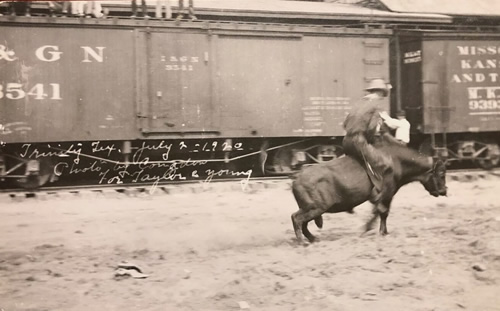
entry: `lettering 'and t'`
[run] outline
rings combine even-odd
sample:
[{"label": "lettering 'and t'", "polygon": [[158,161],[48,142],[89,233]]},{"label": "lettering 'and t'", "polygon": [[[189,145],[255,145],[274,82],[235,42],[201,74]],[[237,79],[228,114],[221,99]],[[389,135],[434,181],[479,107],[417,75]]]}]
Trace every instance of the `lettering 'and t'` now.
[{"label": "lettering 'and t'", "polygon": [[462,85],[467,87],[467,95],[468,100],[469,114],[473,115],[496,114],[500,114],[500,45],[489,44],[477,45],[465,45],[458,44],[454,52],[457,56],[459,72],[456,72],[451,75],[451,84]]}]

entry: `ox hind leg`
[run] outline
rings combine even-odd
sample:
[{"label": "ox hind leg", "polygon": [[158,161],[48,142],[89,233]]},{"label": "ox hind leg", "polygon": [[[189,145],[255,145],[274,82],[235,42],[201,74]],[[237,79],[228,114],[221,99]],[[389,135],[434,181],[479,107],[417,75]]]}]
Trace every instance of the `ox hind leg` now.
[{"label": "ox hind leg", "polygon": [[389,199],[385,200],[384,200],[377,205],[378,213],[379,211],[380,220],[380,224],[379,233],[382,235],[386,235],[388,234],[387,225],[387,219],[389,214],[391,202],[392,202],[392,198]]},{"label": "ox hind leg", "polygon": [[307,238],[309,242],[313,243],[316,239],[314,235],[308,230],[307,226],[310,221],[314,219],[317,225],[320,223],[322,226],[322,220],[321,216],[324,212],[320,209],[313,209],[308,211],[300,210],[292,214],[291,217],[296,237],[299,243],[303,243],[302,234]]},{"label": "ox hind leg", "polygon": [[379,233],[382,235],[388,235],[387,226],[387,219],[389,214],[392,198],[386,199],[378,203],[373,206],[372,215],[371,217],[365,225],[364,233],[372,230],[376,220],[380,216],[380,224]]}]

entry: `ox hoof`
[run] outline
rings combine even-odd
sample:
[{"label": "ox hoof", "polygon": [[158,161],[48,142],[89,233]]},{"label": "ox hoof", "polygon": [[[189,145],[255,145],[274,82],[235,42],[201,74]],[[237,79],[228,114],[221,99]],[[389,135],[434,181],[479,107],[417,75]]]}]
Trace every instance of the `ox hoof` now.
[{"label": "ox hoof", "polygon": [[373,230],[374,228],[375,222],[375,218],[372,219],[365,224],[363,228],[363,234]]},{"label": "ox hoof", "polygon": [[374,228],[365,226],[363,229],[362,233],[360,234],[363,235],[364,235],[374,230],[372,229]]},{"label": "ox hoof", "polygon": [[320,239],[316,237],[312,237],[311,239],[308,239],[309,243],[311,243],[311,244],[320,242]]},{"label": "ox hoof", "polygon": [[296,240],[295,243],[296,246],[299,246],[306,247],[310,245],[310,243],[305,241],[306,240]]},{"label": "ox hoof", "polygon": [[361,232],[360,237],[371,236],[376,235],[376,231],[374,231],[370,229],[371,230],[363,230],[365,231]]}]

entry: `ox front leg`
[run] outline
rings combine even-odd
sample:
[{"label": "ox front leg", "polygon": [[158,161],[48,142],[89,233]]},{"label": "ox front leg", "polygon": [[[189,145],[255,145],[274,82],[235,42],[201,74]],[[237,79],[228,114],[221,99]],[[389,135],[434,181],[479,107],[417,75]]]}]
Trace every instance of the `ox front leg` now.
[{"label": "ox front leg", "polygon": [[364,227],[364,230],[362,234],[363,235],[369,231],[371,231],[373,228],[374,224],[377,219],[379,215],[379,212],[377,208],[377,205],[374,205],[372,210],[372,214],[370,218],[367,222]]},{"label": "ox front leg", "polygon": [[379,233],[382,235],[387,235],[388,233],[386,221],[389,213],[389,210],[385,211],[387,212],[381,213],[380,214],[380,226]]},{"label": "ox front leg", "polygon": [[388,234],[387,225],[387,219],[389,214],[390,208],[390,206],[392,199],[391,200],[387,200],[383,201],[377,205],[377,209],[380,216],[380,226],[379,233],[382,235],[386,235]]},{"label": "ox front leg", "polygon": [[302,217],[301,217],[303,213],[302,210],[299,210],[291,215],[291,218],[294,230],[297,240],[299,243],[303,243],[302,230]]}]

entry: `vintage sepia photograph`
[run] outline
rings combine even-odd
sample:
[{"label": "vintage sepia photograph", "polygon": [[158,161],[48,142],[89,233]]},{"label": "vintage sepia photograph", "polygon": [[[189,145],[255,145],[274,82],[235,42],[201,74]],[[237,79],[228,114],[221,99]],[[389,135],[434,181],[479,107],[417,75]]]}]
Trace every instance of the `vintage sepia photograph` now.
[{"label": "vintage sepia photograph", "polygon": [[105,0],[101,1],[0,1],[0,311],[253,311],[500,311],[500,0]]}]

